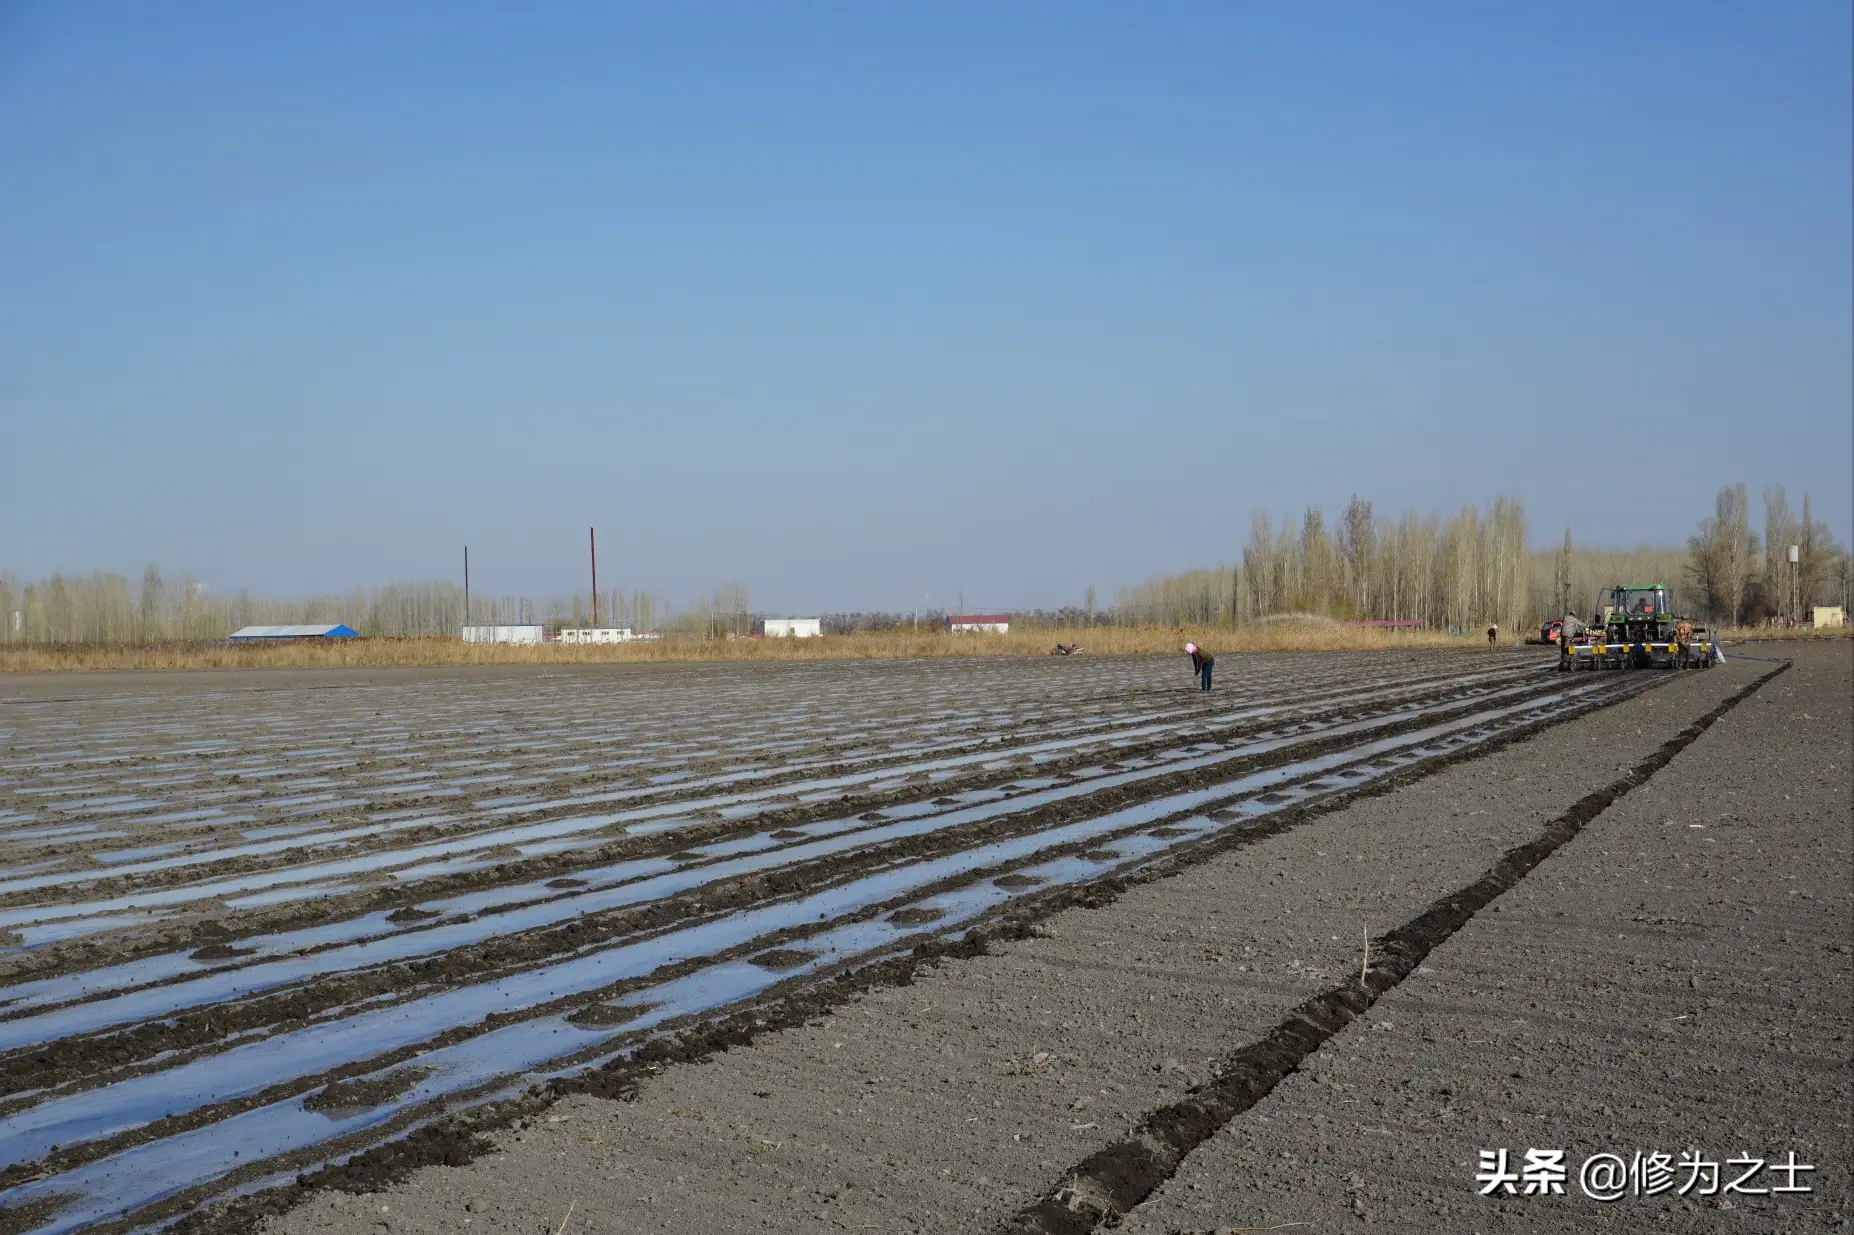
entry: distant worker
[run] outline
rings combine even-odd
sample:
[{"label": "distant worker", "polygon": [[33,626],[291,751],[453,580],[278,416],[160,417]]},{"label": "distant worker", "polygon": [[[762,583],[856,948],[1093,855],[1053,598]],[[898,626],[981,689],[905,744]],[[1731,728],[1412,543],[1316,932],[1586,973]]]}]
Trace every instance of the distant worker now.
[{"label": "distant worker", "polygon": [[1487,630],[1487,637],[1490,648],[1494,647],[1497,641],[1498,629],[1497,624],[1490,624]]},{"label": "distant worker", "polygon": [[1200,685],[1200,692],[1207,693],[1211,690],[1214,657],[1193,642],[1188,642],[1183,646],[1191,660],[1194,675],[1198,678]]}]

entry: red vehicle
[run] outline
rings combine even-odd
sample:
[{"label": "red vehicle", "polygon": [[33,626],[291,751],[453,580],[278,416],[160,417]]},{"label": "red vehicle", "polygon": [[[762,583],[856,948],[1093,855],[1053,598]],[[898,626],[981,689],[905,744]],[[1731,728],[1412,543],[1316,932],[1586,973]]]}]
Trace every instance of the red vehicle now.
[{"label": "red vehicle", "polygon": [[1563,619],[1549,620],[1542,624],[1540,635],[1542,643],[1555,645],[1561,642],[1563,629]]}]

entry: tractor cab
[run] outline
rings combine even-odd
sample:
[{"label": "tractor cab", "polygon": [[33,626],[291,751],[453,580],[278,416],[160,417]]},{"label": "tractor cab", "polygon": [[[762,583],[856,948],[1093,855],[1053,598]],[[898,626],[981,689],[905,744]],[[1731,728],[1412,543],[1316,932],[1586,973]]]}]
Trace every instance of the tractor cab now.
[{"label": "tractor cab", "polygon": [[1612,590],[1610,605],[1613,613],[1630,622],[1637,622],[1670,616],[1666,587],[1662,585],[1640,586],[1629,586],[1617,585]]},{"label": "tractor cab", "polygon": [[1665,584],[1646,585],[1615,585],[1611,590],[1605,614],[1605,638],[1611,642],[1633,644],[1666,640],[1673,631],[1674,621]]}]

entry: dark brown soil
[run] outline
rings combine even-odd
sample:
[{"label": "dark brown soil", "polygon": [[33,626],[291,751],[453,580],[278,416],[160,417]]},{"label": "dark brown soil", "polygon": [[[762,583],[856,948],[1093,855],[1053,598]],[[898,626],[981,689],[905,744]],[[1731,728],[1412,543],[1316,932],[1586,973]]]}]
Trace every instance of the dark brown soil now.
[{"label": "dark brown soil", "polygon": [[407,1068],[377,1078],[334,1083],[309,1096],[304,1102],[306,1109],[322,1111],[360,1109],[379,1105],[399,1096],[432,1074],[429,1069]]},{"label": "dark brown soil", "polygon": [[[328,974],[300,987],[270,992],[88,1037],[71,1037],[8,1057],[7,1090],[52,1085],[79,1087],[212,1054],[231,1034],[276,1033],[345,1007],[377,1007],[465,982],[488,982],[558,958],[779,897],[791,897],[903,861],[930,857],[1227,780],[1356,739],[1316,737],[1294,751],[1231,761],[1212,769],[1178,773],[899,841],[714,883],[677,899],[582,916],[414,961]],[[203,907],[194,921],[42,949],[25,961],[19,976],[41,977],[188,943],[201,958],[236,962],[252,953],[238,944],[249,928],[309,927],[383,909],[408,939],[440,915],[413,902],[522,879],[568,894],[587,883],[574,871],[644,856],[694,863],[712,860],[695,846],[768,832],[785,841],[806,836],[788,824],[860,815],[880,819],[883,806],[921,802],[916,786],[791,807],[744,821],[704,813],[662,835],[627,835],[616,824],[598,849],[523,858],[513,845],[478,855],[505,860],[485,870],[438,876],[408,889],[381,872],[363,876],[376,886],[230,916],[223,905]],[[322,1152],[356,1152],[341,1167],[312,1176],[331,1187],[375,1187],[423,1164],[464,1162],[482,1149],[481,1133],[523,1118],[561,1092],[633,1095],[665,1065],[697,1059],[791,1029],[949,959],[982,958],[995,941],[1055,938],[1066,928],[1036,922],[1069,907],[1109,903],[1128,883],[1108,879],[1090,887],[1043,889],[1018,898],[1005,919],[981,925],[956,945],[933,941],[900,960],[853,972],[787,978],[762,1007],[711,1023],[670,1026],[671,1036],[642,1041],[634,1061],[531,1097],[493,1104],[425,1126],[408,1138],[374,1149],[362,1137]],[[387,1100],[417,1082],[416,1049],[367,1060],[366,1071],[407,1061],[371,1098],[356,1066],[313,1077],[293,1078],[251,1098],[153,1123],[112,1140],[58,1151],[42,1167],[61,1171],[88,1157],[307,1091],[322,1109],[347,1109]],[[1271,840],[1355,801],[1364,801],[1434,772],[1445,760],[1350,795],[1298,807],[1185,847],[1136,876],[1145,884]],[[421,1044],[424,1050],[542,1013],[566,1013],[579,1025],[620,1025],[645,1011],[626,995],[641,979],[534,1007],[497,1010],[482,1022]],[[787,973],[819,955],[802,945],[810,928],[794,928],[723,957],[693,958],[649,976],[660,982],[717,959],[745,959],[778,973]],[[264,867],[256,856],[170,874],[110,875],[80,890],[88,898]],[[972,769],[931,790],[948,804],[969,788],[1001,788],[1026,775],[1020,759],[1016,771]],[[445,839],[448,826],[434,823],[360,841],[340,854]],[[1070,1066],[1064,1051],[1047,1046],[1012,1052],[1015,1073],[1038,1076]],[[986,878],[1013,890],[1038,888],[1042,879],[1005,868],[950,879],[928,895]],[[1452,697],[1455,687],[1440,675],[1433,684],[1382,706],[1385,711]],[[941,915],[900,902],[868,908],[902,925],[925,925]],[[1038,767],[1038,776],[1103,765],[1097,748]],[[1136,760],[1178,746],[1177,735],[1115,752],[1117,759]],[[1315,703],[1305,717],[1359,716],[1380,709]],[[260,1167],[302,1169],[315,1163],[306,1155],[240,1172],[224,1184],[255,1177]],[[449,809],[443,796],[393,798],[393,807]],[[1145,832],[1166,838],[1192,834],[1146,815]],[[1475,699],[1462,699],[1422,723],[1476,711]],[[1090,856],[1117,858],[1110,833],[1091,841]],[[181,1213],[199,1197],[185,1193],[164,1204],[165,1213]],[[396,1115],[381,1131],[409,1131],[418,1120]],[[1152,1067],[1163,1078],[1189,1065],[1160,1059]],[[564,806],[518,818],[546,821],[577,808]],[[1662,682],[1643,675],[1613,697]],[[1555,692],[1562,683],[1540,678],[1533,693]],[[1516,728],[1486,750],[1525,739]],[[806,777],[833,775],[841,765],[826,763]],[[1109,694],[1108,709],[1126,709],[1131,700]],[[0,1178],[0,1187],[26,1178],[17,1169]],[[986,758],[1010,759],[1008,735],[1001,748]],[[670,787],[665,800],[701,792]],[[484,747],[472,757],[491,760],[501,751]],[[598,773],[586,773],[583,786],[599,788]],[[725,761],[690,761],[694,772]],[[651,782],[627,772],[617,783]],[[536,898],[571,905],[572,896]],[[255,1212],[242,1202],[226,1214]]]},{"label": "dark brown soil", "polygon": [[255,954],[253,949],[236,947],[221,943],[207,945],[196,950],[190,954],[191,959],[203,961],[238,958]]},{"label": "dark brown soil", "polygon": [[1212,1068],[1214,1079],[1195,1087],[1185,1099],[1149,1113],[1125,1139],[1099,1150],[1069,1170],[1051,1193],[1014,1216],[1004,1229],[1012,1235],[1083,1235],[1134,1210],[1175,1173],[1188,1154],[1265,1097],[1294,1069],[1416,970],[1433,949],[1444,942],[1618,800],[1661,770],[1715,723],[1786,667],[1781,666],[1728,697],[1606,786],[1580,799],[1566,812],[1549,822],[1538,837],[1509,851],[1481,878],[1440,898],[1416,917],[1372,941],[1356,976],[1299,1005],[1264,1037],[1242,1046]]},{"label": "dark brown soil", "polygon": [[[238,922],[243,933],[282,932],[400,905],[411,896],[429,900],[507,881],[540,879],[550,874],[570,879],[574,869],[686,849],[691,842],[705,843],[729,839],[786,821],[797,822],[842,814],[842,803],[823,803],[777,811],[743,823],[700,822],[681,829],[674,838],[636,837],[619,833],[608,845],[578,854],[522,858],[511,849],[499,851],[506,860],[492,868],[429,879],[413,891],[379,884],[306,902],[240,913]],[[104,959],[98,948],[108,948],[116,959],[206,944],[222,936],[222,924],[210,919],[175,927],[158,927],[121,936],[67,945],[55,944],[0,963],[0,975],[15,980],[48,976],[75,966],[90,967]],[[124,894],[202,877],[220,877],[262,870],[262,860],[243,857],[185,870],[142,875],[109,875],[93,885],[89,895]],[[393,843],[402,845],[442,839],[443,833],[437,828],[412,828],[396,833]],[[1404,702],[1423,702],[1446,696],[1454,688],[1445,677],[1430,687],[1404,696]],[[860,800],[877,804],[913,800],[913,790],[902,789]],[[972,776],[962,783],[983,786],[1010,778],[1011,772],[998,772]],[[1128,755],[1166,750],[1167,739],[1128,747]],[[1080,755],[1048,765],[1053,773],[1090,758]],[[775,839],[802,839],[805,834],[786,827],[772,832]],[[805,774],[814,776],[835,774],[828,766]],[[1331,715],[1314,704],[1311,715]],[[0,896],[0,907],[20,898]],[[1137,800],[1138,791],[1121,799]]]},{"label": "dark brown soil", "polygon": [[624,1024],[648,1013],[654,1005],[642,1003],[607,1004],[597,1003],[588,1006],[570,1015],[567,1019],[574,1024],[592,1027],[607,1027]]},{"label": "dark brown soil", "polygon": [[[1735,708],[1658,773],[1587,823],[1580,836],[1431,952],[1415,972],[1308,1059],[1267,1098],[1207,1142],[1121,1226],[1138,1235],[1303,1221],[1322,1229],[1640,1232],[1829,1232],[1854,1223],[1854,828],[1848,771],[1854,750],[1854,646],[1783,644],[1796,665]],[[1578,1166],[1591,1154],[1656,1152],[1814,1164],[1805,1194],[1630,1195],[1606,1204],[1582,1194]],[[1478,1154],[1506,1147],[1517,1162],[1529,1146],[1564,1150],[1570,1177],[1564,1195],[1479,1195]]]},{"label": "dark brown soil", "polygon": [[[1345,744],[1347,738],[1314,739],[1290,752],[1275,752],[1173,777],[1112,788],[949,832],[941,832],[706,887],[700,897],[657,902],[638,909],[583,916],[556,927],[500,937],[426,959],[322,979],[312,985],[251,998],[232,1006],[207,1007],[97,1038],[72,1037],[10,1059],[6,1079],[21,1089],[74,1082],[158,1056],[170,1064],[179,1052],[211,1048],[229,1033],[276,1025],[295,1026],[326,1010],[384,997],[405,998],[460,981],[484,981],[495,974],[528,968],[546,959],[640,931],[660,929],[698,914],[739,907],[889,863],[900,857],[925,857],[1106,812],[1184,789],[1213,785],[1287,759],[1302,758]],[[1474,710],[1475,704],[1467,702],[1427,718],[1421,724]],[[1388,734],[1419,723],[1411,721],[1385,728]],[[1555,680],[1537,687],[1540,694],[1557,688]],[[1270,827],[1300,817],[1290,811]]]},{"label": "dark brown soil", "polygon": [[769,970],[780,971],[795,969],[816,958],[817,952],[800,949],[782,948],[767,951],[751,958],[754,964]]},{"label": "dark brown soil", "polygon": [[[1576,745],[1555,737],[1512,743],[1391,792],[1363,795],[1338,812],[1289,810],[1294,822],[1234,844],[1195,847],[1156,882],[1094,897],[1095,910],[1063,912],[965,941],[953,966],[884,970],[888,982],[845,979],[848,1003],[825,988],[789,997],[790,1012],[759,1010],[672,1040],[588,1091],[630,1101],[572,1097],[557,1108],[569,1121],[499,1136],[499,1153],[461,1171],[424,1173],[379,1201],[415,1228],[452,1229],[466,1212],[484,1230],[559,1224],[569,1189],[596,1212],[632,1212],[648,1197],[652,1225],[682,1232],[775,1228],[989,1230],[1057,1183],[1063,1170],[1209,1079],[1212,1062],[1285,1021],[1294,1007],[1356,972],[1361,918],[1377,937],[1500,856],[1602,783],[1579,748],[1602,749],[1601,773],[1648,756],[1674,727],[1653,731],[1669,713],[1689,723],[1750,674],[1699,674],[1578,723]],[[275,1231],[366,1229],[323,1193],[269,1226]],[[403,1174],[389,1153],[375,1160],[374,1187]],[[690,1070],[673,1064],[714,1056],[715,1066]]]}]

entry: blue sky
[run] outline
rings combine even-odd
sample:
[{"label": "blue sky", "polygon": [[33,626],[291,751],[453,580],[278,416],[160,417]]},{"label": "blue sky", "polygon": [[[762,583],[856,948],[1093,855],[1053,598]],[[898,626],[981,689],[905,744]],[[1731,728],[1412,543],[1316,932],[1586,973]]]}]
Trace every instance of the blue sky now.
[{"label": "blue sky", "polygon": [[685,597],[732,578],[770,609],[908,608],[924,593],[988,608],[1060,604],[1164,571],[1236,559],[1254,509],[1290,516],[1363,493],[1382,511],[1447,511],[1505,493],[1524,500],[1537,543],[1680,543],[1725,482],[1806,489],[1844,543],[1854,525],[1854,8],[1835,1],[1656,3],[799,4],[11,2],[0,10],[0,561],[19,573],[187,567],[216,586],[288,595],[454,573],[465,542],[484,591],[550,593],[581,585],[586,526],[600,527],[602,582]]}]

